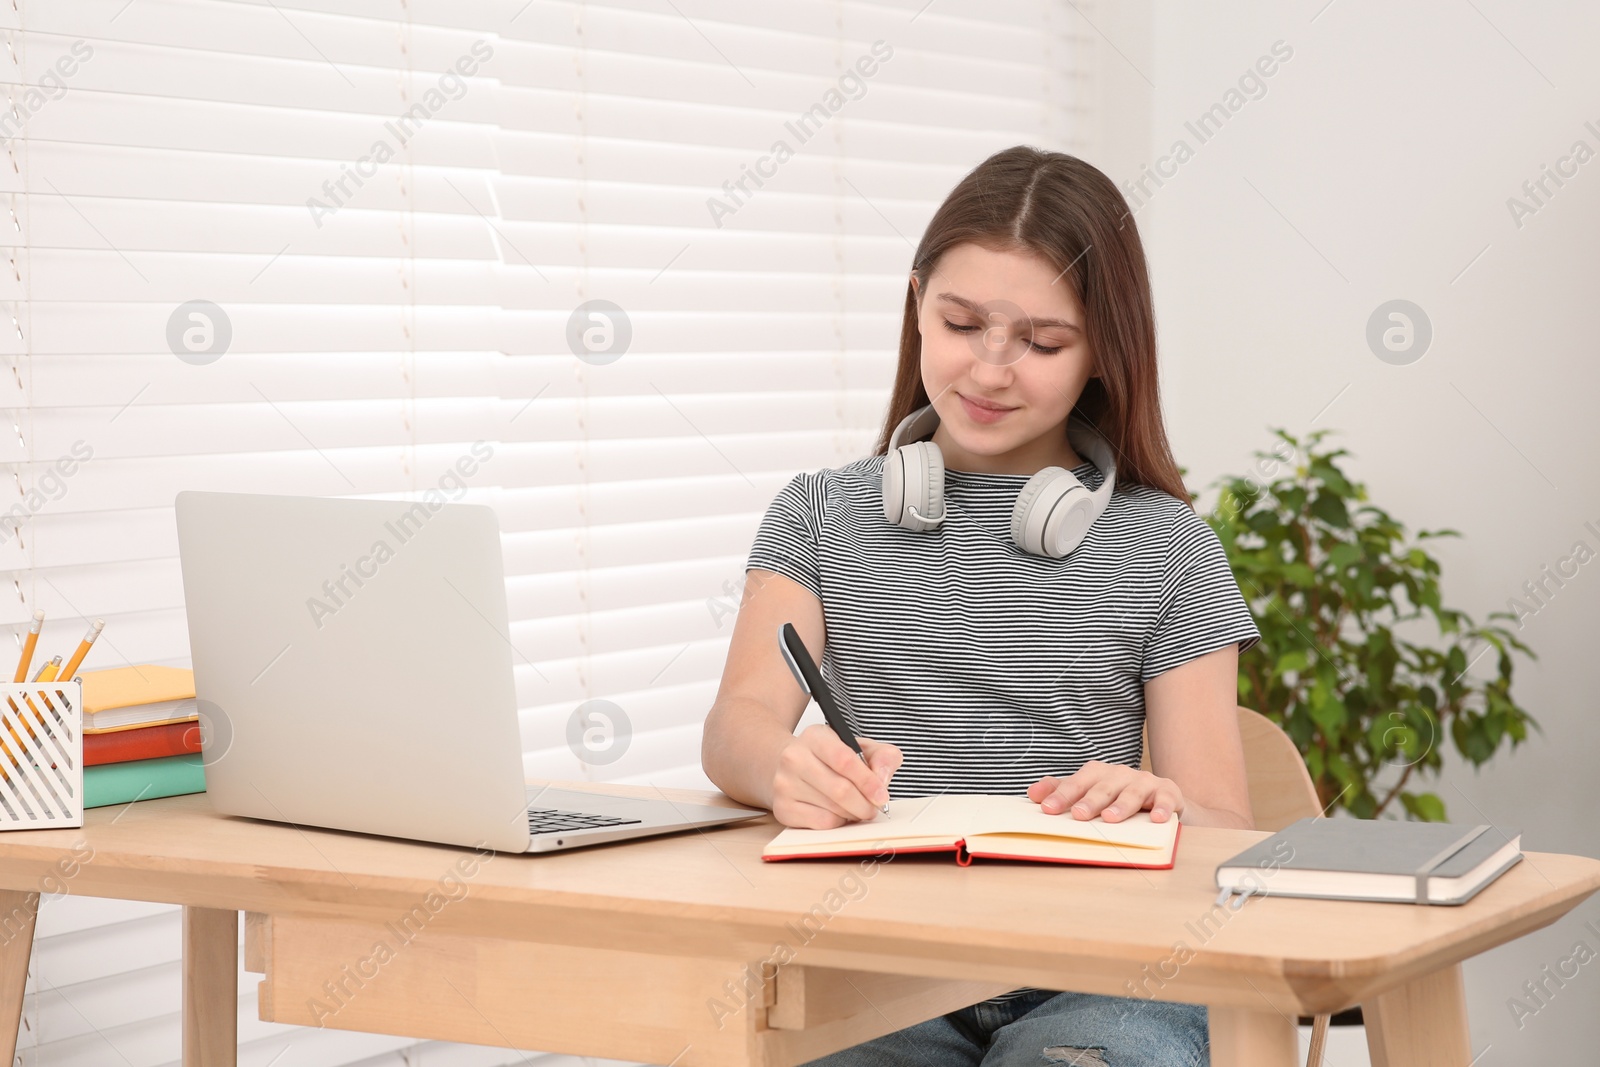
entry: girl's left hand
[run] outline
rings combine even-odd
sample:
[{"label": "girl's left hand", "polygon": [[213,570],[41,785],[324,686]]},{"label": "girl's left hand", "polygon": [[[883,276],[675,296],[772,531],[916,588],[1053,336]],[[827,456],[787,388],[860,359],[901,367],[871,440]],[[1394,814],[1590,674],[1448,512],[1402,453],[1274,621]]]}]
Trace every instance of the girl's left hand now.
[{"label": "girl's left hand", "polygon": [[1093,819],[1098,813],[1105,822],[1117,822],[1141,810],[1150,809],[1152,821],[1163,822],[1172,814],[1183,811],[1184,802],[1181,791],[1175,782],[1131,767],[1094,760],[1085,764],[1076,772],[1064,778],[1046,777],[1029,787],[1027,794],[1046,814],[1060,814],[1070,809],[1074,818],[1082,820]]}]

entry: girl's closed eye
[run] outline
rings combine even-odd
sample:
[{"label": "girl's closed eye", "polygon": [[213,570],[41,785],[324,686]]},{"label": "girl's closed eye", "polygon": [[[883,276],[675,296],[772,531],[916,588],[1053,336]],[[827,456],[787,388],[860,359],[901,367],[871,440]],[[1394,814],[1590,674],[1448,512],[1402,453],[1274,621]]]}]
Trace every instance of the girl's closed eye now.
[{"label": "girl's closed eye", "polygon": [[[942,319],[945,327],[953,332],[967,334],[979,328],[976,324],[968,324],[958,325]],[[1029,344],[1032,349],[1042,354],[1054,354],[1060,351],[1063,346],[1060,345],[1049,347],[1039,345],[1030,339]]]}]

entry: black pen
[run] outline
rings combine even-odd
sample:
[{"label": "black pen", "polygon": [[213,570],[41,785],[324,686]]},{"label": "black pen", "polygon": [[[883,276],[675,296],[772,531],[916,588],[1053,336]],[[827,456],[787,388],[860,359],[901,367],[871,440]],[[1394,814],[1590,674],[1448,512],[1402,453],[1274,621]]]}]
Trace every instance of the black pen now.
[{"label": "black pen", "polygon": [[[825,682],[791,622],[780,625],[778,634],[780,651],[800,687],[817,701],[826,722],[845,743],[870,767],[856,737],[834,701]],[[889,807],[885,805],[880,809],[885,816],[889,816]]]}]

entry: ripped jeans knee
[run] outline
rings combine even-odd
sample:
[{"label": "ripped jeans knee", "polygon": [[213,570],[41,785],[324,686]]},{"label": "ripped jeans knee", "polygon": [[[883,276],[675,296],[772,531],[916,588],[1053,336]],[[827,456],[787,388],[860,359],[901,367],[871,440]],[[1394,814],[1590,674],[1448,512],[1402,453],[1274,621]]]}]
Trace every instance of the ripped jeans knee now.
[{"label": "ripped jeans knee", "polygon": [[1152,1001],[1065,991],[1035,1006],[1023,1016],[997,1029],[980,1067],[1209,1067],[1208,1013],[1204,1005]]}]

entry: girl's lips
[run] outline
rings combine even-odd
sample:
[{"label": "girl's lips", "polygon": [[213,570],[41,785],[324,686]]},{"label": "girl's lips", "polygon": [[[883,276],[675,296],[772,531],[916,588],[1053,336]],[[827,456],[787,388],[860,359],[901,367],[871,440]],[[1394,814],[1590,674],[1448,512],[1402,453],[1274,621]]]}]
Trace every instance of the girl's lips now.
[{"label": "girl's lips", "polygon": [[1016,408],[995,409],[984,407],[974,403],[963,395],[958,393],[962,403],[963,408],[969,419],[978,423],[987,424],[996,423]]}]

